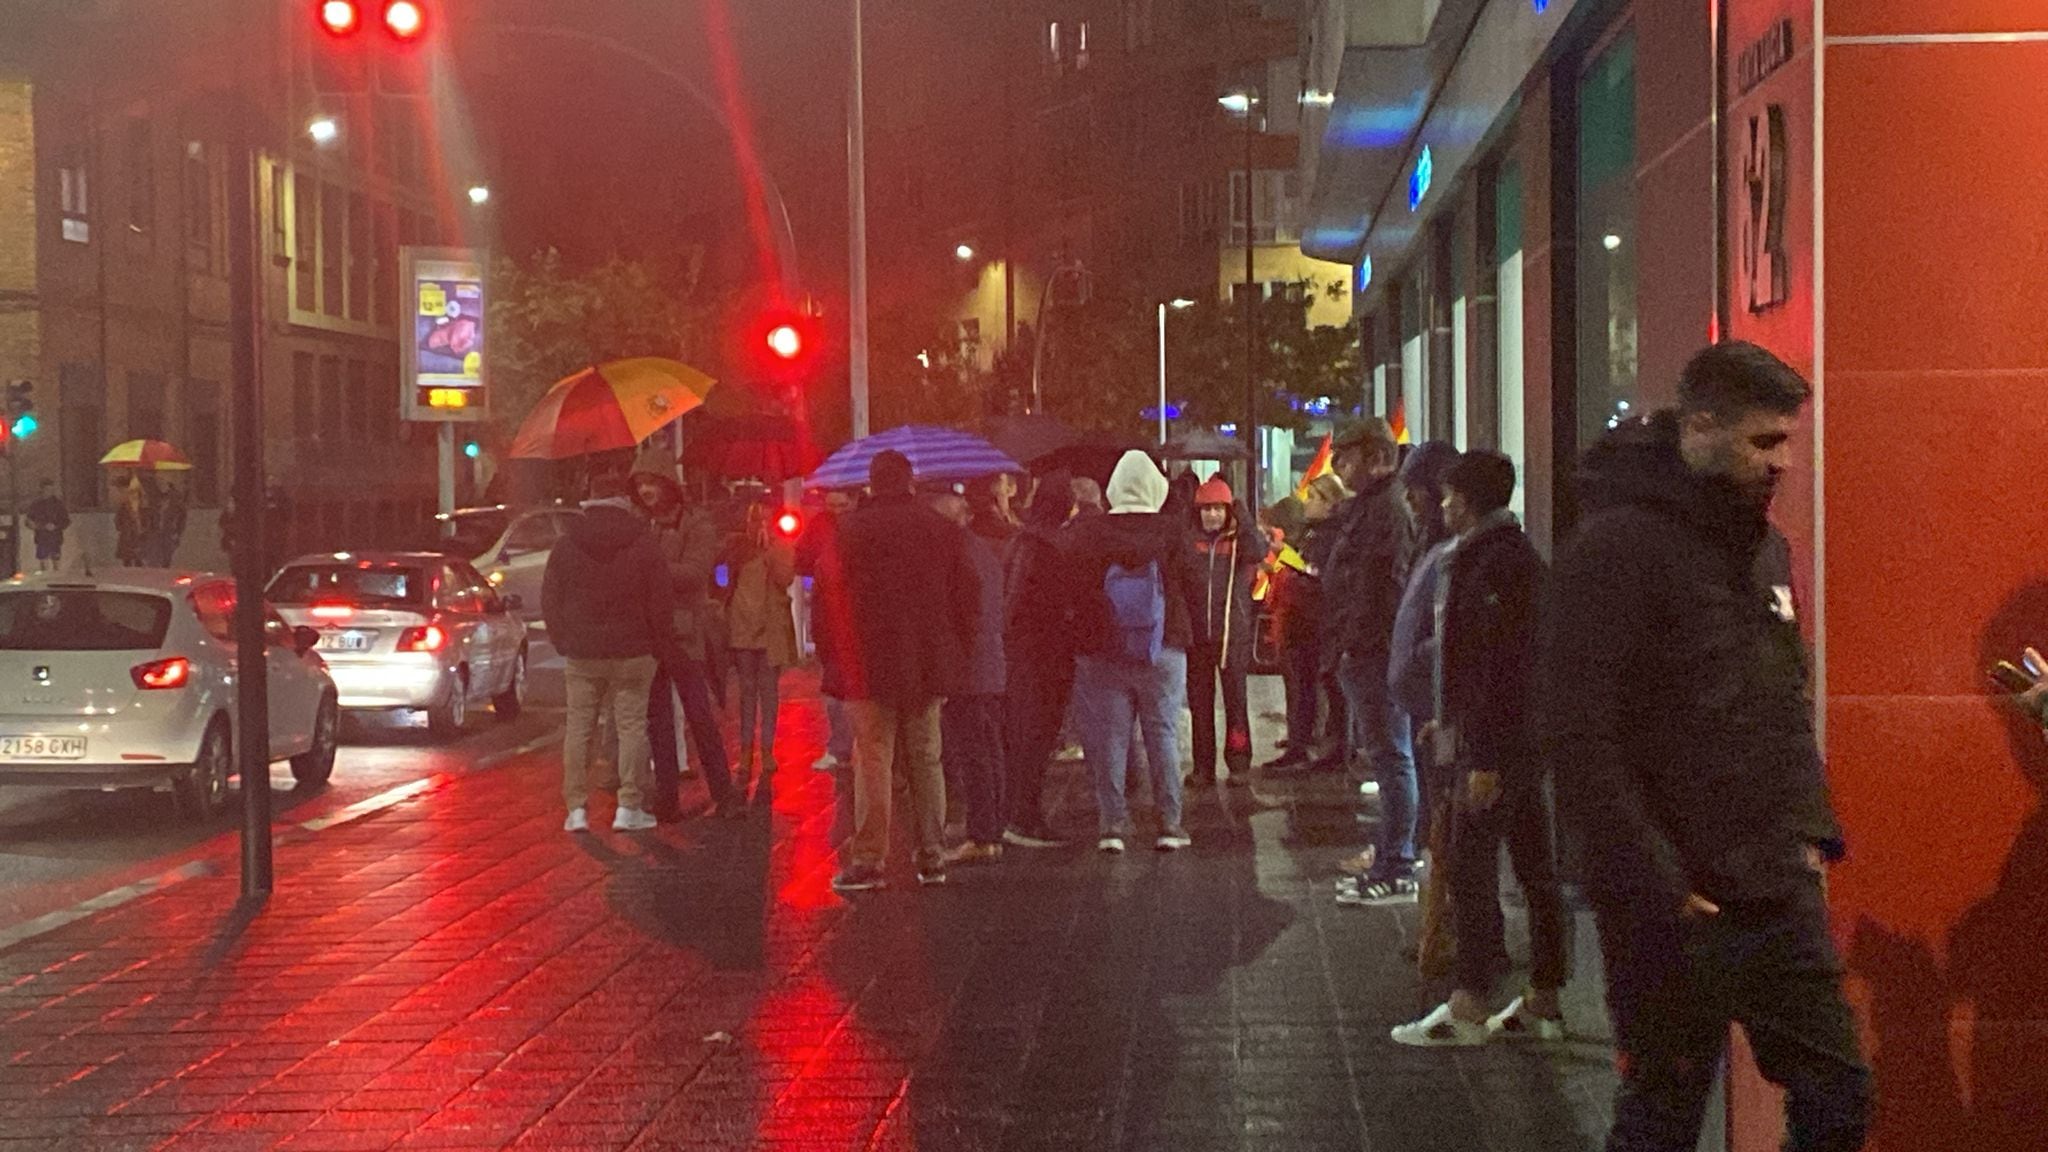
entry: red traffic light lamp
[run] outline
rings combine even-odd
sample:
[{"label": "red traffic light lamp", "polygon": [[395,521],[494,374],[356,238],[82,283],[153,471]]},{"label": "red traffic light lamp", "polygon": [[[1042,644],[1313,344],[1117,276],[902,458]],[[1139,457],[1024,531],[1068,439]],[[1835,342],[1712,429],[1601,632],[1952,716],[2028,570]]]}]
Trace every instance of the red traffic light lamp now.
[{"label": "red traffic light lamp", "polygon": [[[421,0],[382,0],[382,23],[387,33],[395,40],[408,42],[418,39],[425,31],[427,20],[425,7]],[[356,34],[363,27],[365,0],[319,0],[316,13],[319,25],[329,35],[337,39],[346,39]]]},{"label": "red traffic light lamp", "polygon": [[784,509],[774,517],[773,526],[777,534],[786,539],[795,539],[801,533],[803,526],[803,519],[800,513],[793,509]]},{"label": "red traffic light lamp", "polygon": [[426,18],[422,5],[415,0],[392,0],[385,6],[383,19],[386,29],[393,37],[402,41],[414,40],[425,30]]},{"label": "red traffic light lamp", "polygon": [[768,350],[779,359],[786,361],[795,361],[803,354],[805,345],[803,334],[795,323],[785,321],[774,325],[768,330],[765,339]]}]

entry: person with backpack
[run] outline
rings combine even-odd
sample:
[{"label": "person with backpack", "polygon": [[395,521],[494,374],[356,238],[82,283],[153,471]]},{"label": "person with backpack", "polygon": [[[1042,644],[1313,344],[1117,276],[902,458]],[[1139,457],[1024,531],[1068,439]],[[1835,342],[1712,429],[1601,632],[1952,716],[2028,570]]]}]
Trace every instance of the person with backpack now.
[{"label": "person with backpack", "polygon": [[1161,513],[1168,494],[1167,479],[1144,451],[1126,452],[1113,472],[1107,492],[1110,514],[1073,524],[1068,548],[1078,650],[1074,688],[1086,761],[1092,768],[1098,798],[1099,849],[1120,854],[1133,834],[1125,793],[1134,717],[1141,732],[1153,795],[1159,807],[1160,829],[1155,844],[1160,851],[1176,851],[1192,843],[1182,824],[1182,796],[1175,722],[1186,698],[1188,657],[1203,579],[1185,520]]},{"label": "person with backpack", "polygon": [[1192,497],[1193,541],[1202,570],[1200,587],[1203,606],[1193,619],[1193,640],[1188,652],[1188,695],[1192,724],[1194,763],[1193,787],[1216,784],[1217,739],[1216,709],[1219,680],[1225,719],[1224,759],[1232,786],[1248,785],[1252,754],[1248,699],[1248,678],[1252,663],[1255,622],[1253,582],[1267,555],[1266,538],[1254,519],[1239,508],[1229,484],[1219,475],[1201,484]]}]

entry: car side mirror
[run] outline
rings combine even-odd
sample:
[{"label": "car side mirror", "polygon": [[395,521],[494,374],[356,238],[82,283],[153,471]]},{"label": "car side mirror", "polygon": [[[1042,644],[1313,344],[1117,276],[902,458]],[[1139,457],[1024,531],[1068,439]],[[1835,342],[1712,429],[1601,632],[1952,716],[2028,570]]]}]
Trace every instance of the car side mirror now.
[{"label": "car side mirror", "polygon": [[311,627],[299,626],[292,630],[293,647],[301,656],[317,647],[320,640],[320,633]]}]

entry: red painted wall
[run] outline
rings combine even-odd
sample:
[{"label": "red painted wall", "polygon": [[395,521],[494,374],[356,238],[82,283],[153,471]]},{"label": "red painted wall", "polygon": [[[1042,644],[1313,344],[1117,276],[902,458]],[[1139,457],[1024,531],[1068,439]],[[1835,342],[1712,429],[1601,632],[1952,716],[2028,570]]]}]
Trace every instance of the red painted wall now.
[{"label": "red painted wall", "polygon": [[[1852,995],[1865,1011],[1880,1096],[1874,1149],[2021,1152],[2048,1144],[2048,821],[2040,802],[2048,781],[2048,749],[2038,729],[2003,712],[1985,693],[1984,667],[2048,636],[2048,512],[2040,469],[2048,429],[2048,43],[1836,43],[1828,45],[1824,64],[1827,711],[1831,777],[1852,850],[1832,885],[1838,928],[1847,941]],[[1833,37],[2048,29],[2048,7],[2035,0],[1827,0],[1826,32]]]}]

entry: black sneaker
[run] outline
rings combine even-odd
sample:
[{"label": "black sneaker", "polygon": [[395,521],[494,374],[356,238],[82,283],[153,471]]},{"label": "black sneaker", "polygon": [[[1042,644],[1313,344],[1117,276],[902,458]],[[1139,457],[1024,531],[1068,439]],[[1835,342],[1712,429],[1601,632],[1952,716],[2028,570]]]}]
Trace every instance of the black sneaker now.
[{"label": "black sneaker", "polygon": [[1396,878],[1371,879],[1352,889],[1339,890],[1336,900],[1339,905],[1370,907],[1386,906],[1417,902],[1420,884],[1412,877],[1405,876]]},{"label": "black sneaker", "polygon": [[854,865],[847,868],[833,878],[831,885],[834,890],[842,893],[859,892],[878,890],[886,887],[886,880],[880,869],[859,865]]}]

